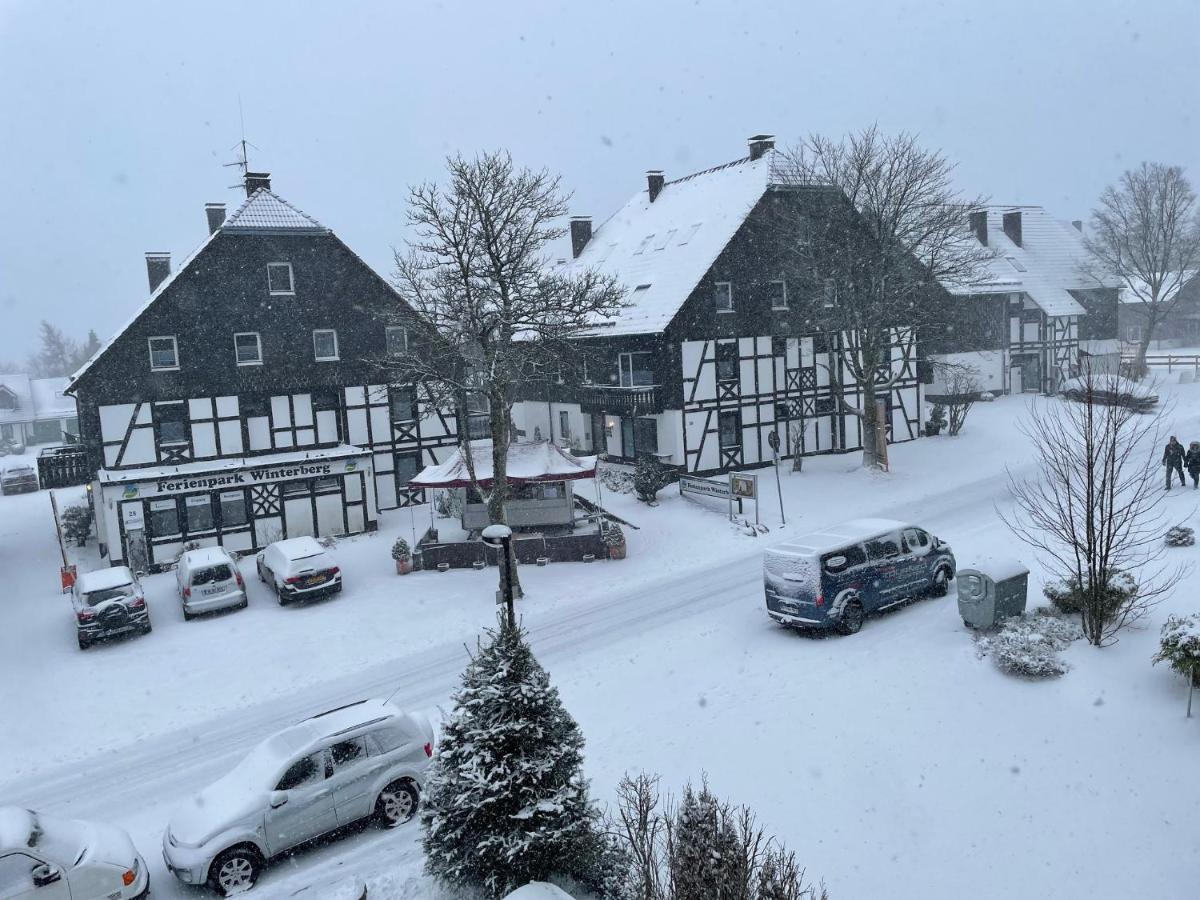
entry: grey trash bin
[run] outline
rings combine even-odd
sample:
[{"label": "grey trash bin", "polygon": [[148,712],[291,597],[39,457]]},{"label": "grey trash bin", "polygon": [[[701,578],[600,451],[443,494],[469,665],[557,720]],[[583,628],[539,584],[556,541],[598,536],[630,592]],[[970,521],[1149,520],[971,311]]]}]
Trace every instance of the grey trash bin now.
[{"label": "grey trash bin", "polygon": [[1029,570],[1019,561],[1011,558],[983,559],[973,567],[961,568],[957,573],[957,590],[959,611],[965,625],[975,628],[991,628],[1002,618],[1019,615],[1026,609]]}]

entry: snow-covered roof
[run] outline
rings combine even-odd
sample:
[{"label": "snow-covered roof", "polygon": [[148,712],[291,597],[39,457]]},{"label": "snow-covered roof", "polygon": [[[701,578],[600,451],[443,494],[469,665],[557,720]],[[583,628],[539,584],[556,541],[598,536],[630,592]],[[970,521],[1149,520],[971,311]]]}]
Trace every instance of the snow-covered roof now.
[{"label": "snow-covered roof", "polygon": [[864,541],[889,532],[911,527],[909,523],[883,518],[860,518],[824,528],[819,531],[804,535],[773,548],[769,552],[781,552],[806,555],[819,554],[839,549],[847,544]]},{"label": "snow-covered roof", "polygon": [[619,211],[597,228],[578,258],[567,264],[567,271],[588,268],[616,276],[628,291],[626,301],[630,304],[596,330],[596,334],[628,334],[657,333],[665,329],[772,182],[775,151],[770,150],[756,160],[742,159],[666,183],[652,203],[647,190],[640,190]]},{"label": "snow-covered roof", "polygon": [[129,470],[115,470],[101,469],[96,476],[101,483],[127,483],[238,470],[248,466],[258,468],[307,461],[337,460],[369,456],[368,451],[349,445],[342,445],[334,448],[319,450],[300,450],[283,453],[196,462],[152,468],[140,468]]},{"label": "snow-covered roof", "polygon": [[259,188],[218,228],[210,233],[200,245],[187,256],[177,268],[169,274],[121,327],[69,379],[68,389],[72,389],[75,383],[168,289],[217,236],[223,233],[330,233],[328,228],[266,188]]},{"label": "snow-covered roof", "polygon": [[126,566],[114,566],[83,573],[78,578],[78,585],[80,593],[88,593],[132,584],[135,580],[132,571]]},{"label": "snow-covered roof", "polygon": [[[507,459],[507,478],[512,483],[558,481],[592,478],[596,474],[597,456],[573,456],[549,441],[510,443]],[[409,485],[415,487],[468,487],[472,481],[460,446],[445,462],[428,466],[410,480]],[[492,440],[478,440],[471,442],[470,451],[477,480],[484,489],[490,486],[493,477]]]},{"label": "snow-covered roof", "polygon": [[[1023,292],[1049,316],[1075,316],[1087,313],[1068,291],[1118,287],[1112,279],[1099,279],[1089,271],[1092,264],[1080,231],[1069,223],[1056,219],[1040,206],[996,206],[987,208],[987,245],[996,255],[987,262],[985,276],[968,286],[946,284],[947,289],[955,293],[1010,293]],[[1015,244],[1003,230],[1004,213],[1021,213],[1021,246]]]},{"label": "snow-covered roof", "polygon": [[302,231],[328,232],[327,228],[313,218],[267,188],[258,188],[222,225],[220,230],[237,233],[251,231],[293,232]]},{"label": "snow-covered roof", "polygon": [[76,415],[76,401],[63,393],[68,383],[68,378],[43,378],[30,380],[35,414],[36,418],[62,418]]},{"label": "snow-covered roof", "polygon": [[[1178,292],[1188,285],[1200,272],[1194,270],[1173,270],[1166,276],[1162,294],[1158,297],[1158,302],[1170,302]],[[1134,276],[1121,286],[1119,296],[1121,304],[1134,304],[1144,302],[1141,297],[1148,297],[1152,294],[1149,286],[1144,280]]]},{"label": "snow-covered roof", "polygon": [[0,851],[29,847],[35,824],[35,816],[30,810],[11,805],[9,806],[0,806]]}]

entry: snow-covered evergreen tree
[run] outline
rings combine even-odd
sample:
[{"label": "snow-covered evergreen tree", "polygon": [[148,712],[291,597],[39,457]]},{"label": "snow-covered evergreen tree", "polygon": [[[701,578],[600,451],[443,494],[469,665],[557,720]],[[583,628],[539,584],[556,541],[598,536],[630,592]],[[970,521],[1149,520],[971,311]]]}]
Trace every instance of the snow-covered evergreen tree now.
[{"label": "snow-covered evergreen tree", "polygon": [[671,828],[671,872],[672,900],[727,900],[731,886],[744,880],[744,857],[739,851],[738,834],[726,808],[711,794],[705,782],[698,793],[688,784]]},{"label": "snow-covered evergreen tree", "polygon": [[520,627],[508,625],[502,616],[498,629],[490,630],[465,671],[428,780],[422,815],[427,872],[450,886],[480,889],[497,898],[524,884],[556,875],[571,877],[589,889],[611,897],[612,846],[599,829],[599,811],[593,806],[582,771],[583,737],[530,648]]}]

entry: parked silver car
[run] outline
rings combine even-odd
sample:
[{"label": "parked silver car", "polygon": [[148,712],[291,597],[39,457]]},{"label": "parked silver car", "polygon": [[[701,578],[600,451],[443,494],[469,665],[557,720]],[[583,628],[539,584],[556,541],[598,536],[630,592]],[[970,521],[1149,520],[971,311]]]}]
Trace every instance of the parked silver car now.
[{"label": "parked silver car", "polygon": [[223,609],[235,608],[242,609],[248,605],[244,582],[236,561],[229,552],[220,547],[207,547],[188,551],[181,555],[176,569],[178,590],[185,620],[190,620],[197,614]]},{"label": "parked silver car", "polygon": [[95,641],[112,636],[135,632],[147,635],[152,629],[149,613],[141,584],[131,570],[125,566],[115,566],[78,575],[72,589],[72,603],[75,614],[79,649],[86,649]]},{"label": "parked silver car", "polygon": [[40,486],[38,474],[34,466],[22,460],[7,461],[0,472],[0,490],[5,495],[22,492],[34,492],[39,490]]},{"label": "parked silver car", "polygon": [[313,598],[342,591],[342,580],[340,569],[331,556],[315,538],[305,536],[274,542],[257,556],[256,562],[259,579],[273,588],[281,606],[293,600]]},{"label": "parked silver car", "polygon": [[388,828],[407,822],[415,815],[425,771],[433,754],[433,729],[428,720],[405,712],[384,700],[367,700],[325,712],[275,734],[256,747],[233,771],[192,798],[171,816],[162,846],[168,869],[185,884],[207,884],[226,897],[253,886],[267,860],[306,842],[373,815]]},{"label": "parked silver car", "polygon": [[15,806],[0,806],[0,898],[39,900],[141,900],[149,895],[148,868],[126,832],[114,825],[46,816],[31,810]]}]

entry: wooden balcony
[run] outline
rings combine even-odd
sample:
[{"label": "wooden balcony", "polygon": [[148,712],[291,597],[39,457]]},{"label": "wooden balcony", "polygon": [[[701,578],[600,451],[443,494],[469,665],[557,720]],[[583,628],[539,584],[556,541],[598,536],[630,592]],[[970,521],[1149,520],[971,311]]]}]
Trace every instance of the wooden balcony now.
[{"label": "wooden balcony", "polygon": [[583,411],[593,413],[610,413],[617,416],[636,415],[651,415],[663,412],[663,405],[660,391],[657,385],[626,387],[598,385],[581,385],[578,389],[579,402]]}]

